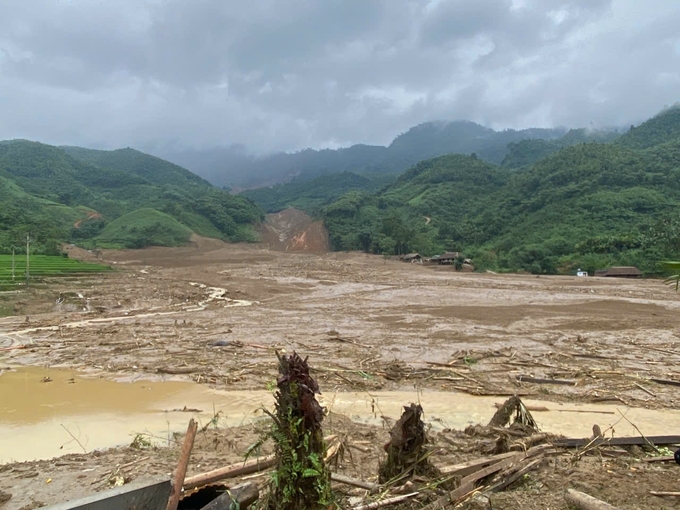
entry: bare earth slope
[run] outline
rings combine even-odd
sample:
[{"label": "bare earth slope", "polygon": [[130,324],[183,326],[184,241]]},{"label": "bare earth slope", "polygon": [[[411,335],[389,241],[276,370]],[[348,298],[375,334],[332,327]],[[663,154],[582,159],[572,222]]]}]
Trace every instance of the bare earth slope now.
[{"label": "bare earth slope", "polygon": [[315,221],[305,213],[293,208],[288,208],[278,213],[268,214],[261,232],[262,240],[270,249],[280,251],[322,253],[329,251],[329,242],[328,235],[322,221]]}]

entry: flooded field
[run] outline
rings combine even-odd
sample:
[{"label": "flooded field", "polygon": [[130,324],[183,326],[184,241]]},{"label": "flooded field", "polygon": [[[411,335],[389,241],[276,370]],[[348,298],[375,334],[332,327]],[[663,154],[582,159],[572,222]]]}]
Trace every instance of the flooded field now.
[{"label": "flooded field", "polygon": [[[344,466],[350,473],[367,478],[375,472],[389,426],[409,402],[421,402],[433,438],[444,429],[462,430],[470,424],[486,423],[506,397],[517,394],[530,407],[541,430],[576,438],[590,437],[594,423],[618,437],[636,434],[634,426],[646,435],[674,434],[679,420],[680,353],[675,348],[680,331],[678,294],[658,281],[456,273],[447,268],[431,268],[360,254],[320,254],[273,252],[258,246],[227,246],[212,240],[184,248],[105,252],[101,260],[117,269],[113,274],[54,280],[45,289],[2,295],[2,307],[14,312],[0,321],[0,490],[16,494],[3,510],[105,489],[115,466],[136,462],[129,475],[170,473],[176,461],[177,434],[182,432],[191,416],[197,418],[202,429],[189,471],[195,473],[237,461],[261,433],[261,406],[270,406],[277,373],[276,353],[298,352],[307,357],[322,392],[321,399],[330,412],[326,428],[345,433],[365,449],[354,453],[364,460]],[[605,485],[611,474],[649,476],[647,482],[666,487],[674,475],[655,464],[634,469],[608,461],[571,472],[542,473],[543,485],[599,481],[595,492],[618,494],[623,486],[643,502],[646,494],[618,481]],[[540,505],[513,491],[514,503],[526,509],[557,508],[548,489],[538,489]],[[456,462],[461,453],[434,439],[444,459]],[[129,447],[137,436],[145,439],[140,448]],[[666,508],[655,500],[639,508]],[[87,484],[70,490],[74,480],[87,480]]]}]

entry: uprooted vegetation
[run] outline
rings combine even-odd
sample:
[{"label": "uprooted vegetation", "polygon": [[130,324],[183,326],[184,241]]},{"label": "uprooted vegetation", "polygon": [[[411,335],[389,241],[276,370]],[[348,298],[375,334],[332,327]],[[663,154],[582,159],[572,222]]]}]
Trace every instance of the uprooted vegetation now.
[{"label": "uprooted vegetation", "polygon": [[315,395],[320,392],[316,381],[310,376],[307,361],[295,353],[288,356],[277,354],[279,359],[279,376],[277,383],[275,413],[268,413],[273,421],[270,434],[275,444],[277,464],[272,476],[271,492],[265,507],[270,510],[320,509],[327,508],[332,502],[332,495],[330,483],[330,473],[324,462],[324,456],[326,448],[321,425],[325,414]]}]

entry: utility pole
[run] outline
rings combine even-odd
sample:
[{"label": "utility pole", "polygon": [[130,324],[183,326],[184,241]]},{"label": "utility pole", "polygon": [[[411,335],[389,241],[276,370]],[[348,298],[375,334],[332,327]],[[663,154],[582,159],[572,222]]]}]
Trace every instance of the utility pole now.
[{"label": "utility pole", "polygon": [[29,287],[30,273],[30,234],[27,233],[26,238],[26,284],[27,288]]},{"label": "utility pole", "polygon": [[12,271],[11,269],[12,280],[13,284],[15,281],[15,248],[16,247],[12,246]]}]

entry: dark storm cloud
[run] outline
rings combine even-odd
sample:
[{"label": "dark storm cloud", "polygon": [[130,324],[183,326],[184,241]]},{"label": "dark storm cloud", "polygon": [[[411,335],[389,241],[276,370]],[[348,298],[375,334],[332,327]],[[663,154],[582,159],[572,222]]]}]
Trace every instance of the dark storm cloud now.
[{"label": "dark storm cloud", "polygon": [[414,124],[433,119],[469,119],[497,127],[625,125],[642,120],[680,97],[680,38],[677,34],[680,12],[676,0],[401,0],[123,0],[32,0],[28,2],[0,1],[0,138],[23,137],[51,142],[112,147],[168,143],[192,146],[228,145],[239,141],[258,151],[366,142],[383,143]]}]

